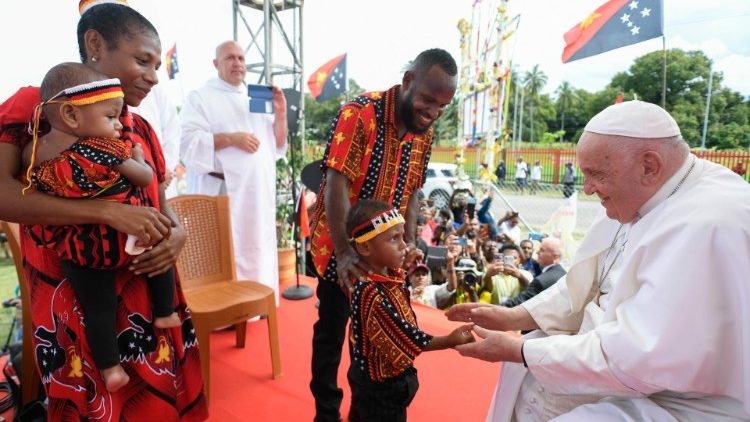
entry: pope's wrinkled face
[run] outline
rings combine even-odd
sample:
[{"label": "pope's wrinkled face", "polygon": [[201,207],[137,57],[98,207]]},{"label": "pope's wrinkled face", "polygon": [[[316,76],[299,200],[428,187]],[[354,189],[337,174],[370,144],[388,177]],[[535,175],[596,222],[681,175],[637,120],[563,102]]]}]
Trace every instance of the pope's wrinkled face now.
[{"label": "pope's wrinkled face", "polygon": [[625,223],[632,221],[638,211],[648,198],[644,196],[644,190],[639,182],[642,171],[639,158],[632,153],[624,153],[625,149],[615,147],[615,142],[627,142],[615,137],[588,132],[584,132],[577,146],[577,155],[581,171],[584,177],[584,192],[588,195],[597,195],[609,218]]}]

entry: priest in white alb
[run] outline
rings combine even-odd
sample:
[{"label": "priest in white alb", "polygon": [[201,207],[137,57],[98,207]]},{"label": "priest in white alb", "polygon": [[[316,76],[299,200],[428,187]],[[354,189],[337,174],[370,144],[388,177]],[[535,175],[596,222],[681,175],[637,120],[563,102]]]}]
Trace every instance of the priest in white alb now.
[{"label": "priest in white alb", "polygon": [[276,160],[285,155],[287,131],[286,102],[282,91],[277,87],[272,87],[274,113],[251,113],[244,79],[246,72],[243,48],[234,41],[227,41],[216,47],[216,57],[213,62],[219,77],[209,80],[204,87],[190,93],[180,114],[182,130],[181,157],[194,180],[189,192],[210,195],[227,194],[230,201],[233,244],[238,278],[256,281],[274,288],[278,306],[278,273],[276,239]]},{"label": "priest in white alb", "polygon": [[[726,168],[691,155],[674,119],[660,107],[638,100],[610,106],[590,120],[577,146],[577,157],[584,179],[584,192],[598,196],[606,212],[589,230],[567,275],[547,290],[515,308],[490,307],[473,304],[455,305],[448,313],[449,319],[474,322],[480,342],[456,347],[462,355],[504,363],[487,421],[729,421],[750,420],[750,186]],[[523,338],[504,331],[537,329]]]}]

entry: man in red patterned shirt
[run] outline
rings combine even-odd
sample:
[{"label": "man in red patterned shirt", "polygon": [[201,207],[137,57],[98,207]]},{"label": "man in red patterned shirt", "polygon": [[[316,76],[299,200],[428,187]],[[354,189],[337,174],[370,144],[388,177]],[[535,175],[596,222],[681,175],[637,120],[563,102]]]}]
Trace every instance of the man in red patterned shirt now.
[{"label": "man in red patterned shirt", "polygon": [[319,320],[314,324],[311,389],[316,403],[316,421],[340,421],[339,407],[344,393],[337,385],[337,375],[349,312],[349,294],[354,280],[363,276],[358,256],[349,242],[345,227],[345,217],[350,207],[360,199],[370,198],[385,201],[405,215],[406,222],[404,238],[410,253],[415,250],[416,221],[419,211],[417,192],[423,185],[432,145],[432,125],[443,113],[455,93],[457,66],[450,54],[440,48],[421,52],[403,75],[402,83],[386,91],[365,93],[343,106],[334,120],[322,166],[324,175],[320,191],[323,201],[318,202],[313,216],[312,253],[314,266],[318,275]]}]

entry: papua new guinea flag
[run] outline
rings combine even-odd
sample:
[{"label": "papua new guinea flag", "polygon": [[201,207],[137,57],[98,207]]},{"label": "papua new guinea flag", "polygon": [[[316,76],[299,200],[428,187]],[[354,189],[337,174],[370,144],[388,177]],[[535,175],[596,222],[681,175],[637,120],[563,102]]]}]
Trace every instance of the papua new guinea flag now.
[{"label": "papua new guinea flag", "polygon": [[179,70],[177,59],[176,42],[171,49],[167,51],[166,58],[166,69],[168,76],[170,80],[174,79]]},{"label": "papua new guinea flag", "polygon": [[313,73],[308,80],[308,85],[311,95],[318,103],[326,100],[343,94],[346,90],[347,73],[346,72],[346,53],[327,62]]},{"label": "papua new guinea flag", "polygon": [[599,54],[610,50],[648,40],[663,35],[663,0],[611,0],[598,8],[585,19],[576,25],[564,34],[565,46],[562,56],[563,63]]}]

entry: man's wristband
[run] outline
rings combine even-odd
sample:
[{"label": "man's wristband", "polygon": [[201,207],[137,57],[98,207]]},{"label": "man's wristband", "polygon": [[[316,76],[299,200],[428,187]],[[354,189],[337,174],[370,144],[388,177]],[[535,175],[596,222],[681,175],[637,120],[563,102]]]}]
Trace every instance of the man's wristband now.
[{"label": "man's wristband", "polygon": [[524,352],[524,348],[525,342],[526,341],[522,342],[521,351],[521,355],[524,367],[528,368],[528,366],[525,357]]}]

